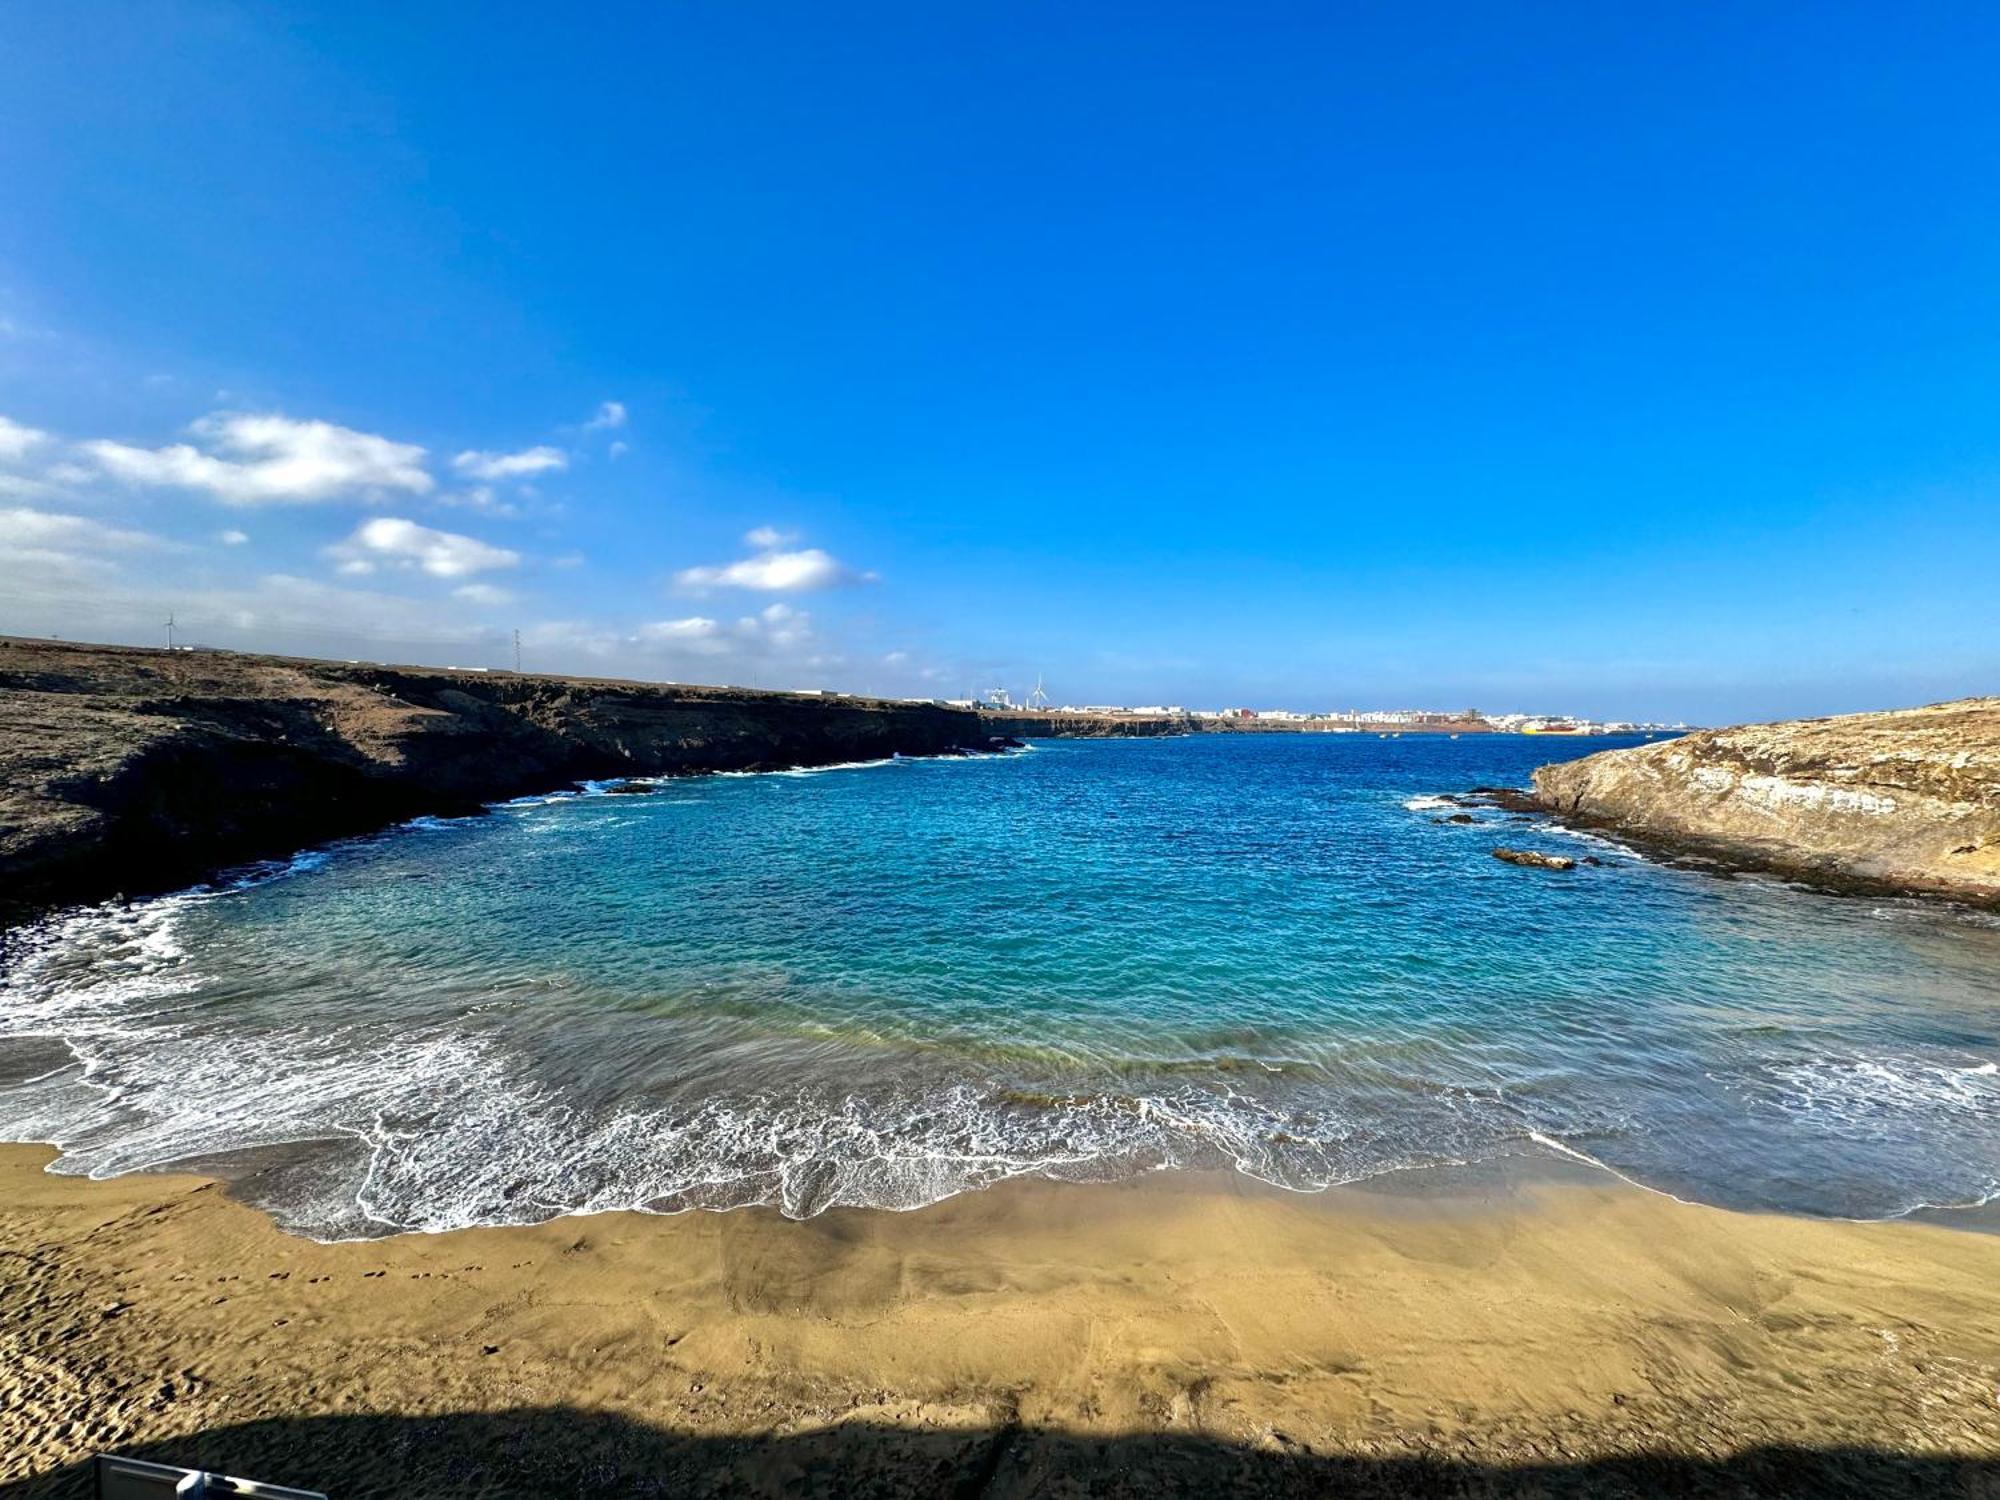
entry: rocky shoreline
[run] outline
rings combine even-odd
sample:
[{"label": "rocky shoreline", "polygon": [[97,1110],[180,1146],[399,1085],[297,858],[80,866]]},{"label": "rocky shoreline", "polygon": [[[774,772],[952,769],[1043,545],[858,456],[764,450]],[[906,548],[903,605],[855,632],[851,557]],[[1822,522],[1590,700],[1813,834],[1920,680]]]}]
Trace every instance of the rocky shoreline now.
[{"label": "rocky shoreline", "polygon": [[58,904],[152,893],[197,881],[231,865],[284,856],[329,839],[369,832],[418,815],[469,813],[490,802],[594,779],[813,766],[902,755],[975,753],[994,747],[997,730],[975,713],[922,703],[464,670],[410,668],[229,653],[90,646],[0,637],[0,926]]},{"label": "rocky shoreline", "polygon": [[[447,815],[589,779],[778,769],[909,755],[978,753],[1007,744],[1007,737],[1149,737],[1194,732],[1198,721],[1161,717],[976,712],[933,704],[810,694],[0,638],[0,927],[61,904],[152,893],[201,880],[220,870],[428,814]],[[1672,857],[1727,869],[1765,870],[1845,891],[1939,894],[2000,908],[2000,698],[1975,698],[1923,708],[1707,731],[1537,769],[1533,795],[1478,789],[1516,811],[1536,810]]]},{"label": "rocky shoreline", "polygon": [[1194,733],[1202,722],[1185,716],[1044,711],[998,711],[980,709],[979,716],[988,733],[1020,738],[1108,739],[1178,737]]},{"label": "rocky shoreline", "polygon": [[1720,729],[1541,767],[1533,775],[1537,803],[1569,825],[1610,834],[1653,851],[1726,869],[1766,871],[1828,888],[1859,893],[1940,895],[1979,905],[2000,907],[2000,697],[1982,697],[1917,708]]}]

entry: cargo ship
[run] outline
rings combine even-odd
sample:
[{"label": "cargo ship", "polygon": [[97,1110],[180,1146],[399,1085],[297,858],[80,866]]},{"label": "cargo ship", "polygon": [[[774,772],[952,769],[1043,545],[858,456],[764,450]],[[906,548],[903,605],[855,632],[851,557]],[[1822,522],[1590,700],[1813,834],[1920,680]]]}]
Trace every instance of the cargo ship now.
[{"label": "cargo ship", "polygon": [[1528,735],[1581,734],[1586,732],[1583,726],[1574,722],[1560,721],[1537,721],[1523,724],[1520,732]]}]

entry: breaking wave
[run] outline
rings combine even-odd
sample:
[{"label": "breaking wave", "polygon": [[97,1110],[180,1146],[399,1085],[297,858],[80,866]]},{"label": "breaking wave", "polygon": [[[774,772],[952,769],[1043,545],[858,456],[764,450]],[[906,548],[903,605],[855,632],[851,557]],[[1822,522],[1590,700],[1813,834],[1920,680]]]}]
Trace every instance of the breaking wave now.
[{"label": "breaking wave", "polygon": [[[1226,1168],[1302,1192],[1407,1168],[1526,1154],[1569,1158],[1692,1200],[1860,1218],[1982,1200],[2000,1190],[2000,1042],[1995,1035],[2000,932],[1899,908],[1899,918],[1781,887],[1701,883],[1621,860],[1564,882],[1495,877],[1485,842],[1405,813],[1455,803],[1405,794],[1408,785],[1492,784],[1524,773],[1507,746],[1202,737],[1109,745],[1056,741],[1035,757],[874,762],[758,776],[592,785],[501,805],[492,817],[426,818],[157,900],[63,913],[0,942],[0,1136],[57,1144],[57,1170],[101,1176],[177,1165],[225,1176],[290,1229],[328,1240],[626,1209],[769,1207],[800,1217],[843,1205],[905,1210],[1022,1174],[1096,1180],[1170,1168]],[[966,777],[950,767],[990,762],[1008,773]]]}]

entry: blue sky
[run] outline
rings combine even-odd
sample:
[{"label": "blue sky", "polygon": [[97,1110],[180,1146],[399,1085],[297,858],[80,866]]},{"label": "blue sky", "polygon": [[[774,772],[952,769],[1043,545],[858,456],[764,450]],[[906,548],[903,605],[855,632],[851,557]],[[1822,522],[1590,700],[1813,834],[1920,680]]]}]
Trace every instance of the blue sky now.
[{"label": "blue sky", "polygon": [[1707,721],[1876,706],[2000,689],[2000,15],[1983,6],[1433,6],[648,5],[563,14],[551,7],[76,4],[0,8],[0,630],[153,641],[171,609],[193,639],[331,655],[505,665],[517,627],[532,667],[949,696],[1036,677],[1065,701],[1475,706]]}]

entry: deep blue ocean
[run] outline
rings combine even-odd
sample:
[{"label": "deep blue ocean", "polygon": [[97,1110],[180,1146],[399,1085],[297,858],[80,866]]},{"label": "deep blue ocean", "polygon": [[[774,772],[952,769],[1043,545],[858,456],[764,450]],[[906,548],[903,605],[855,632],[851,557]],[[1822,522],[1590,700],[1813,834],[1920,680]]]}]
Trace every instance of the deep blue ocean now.
[{"label": "deep blue ocean", "polygon": [[[840,1204],[908,1208],[1022,1173],[1100,1180],[1170,1166],[1230,1168],[1301,1191],[1415,1166],[1518,1155],[1585,1159],[1646,1186],[1705,1203],[1865,1218],[1982,1201],[2000,1192],[2000,922],[1939,904],[1847,898],[1684,870],[1489,808],[1454,826],[1433,798],[1481,784],[1524,784],[1535,763],[1632,741],[1288,735],[1041,744],[1011,756],[666,781],[637,794],[556,795],[343,844],[212,889],[65,914],[9,940],[0,977],[0,1138],[58,1142],[61,1170],[102,1175],[178,1164],[224,1173],[288,1227],[326,1239],[623,1208],[772,1204],[800,1216]],[[1491,858],[1496,842],[1602,859],[1567,873],[1517,868]]]}]

